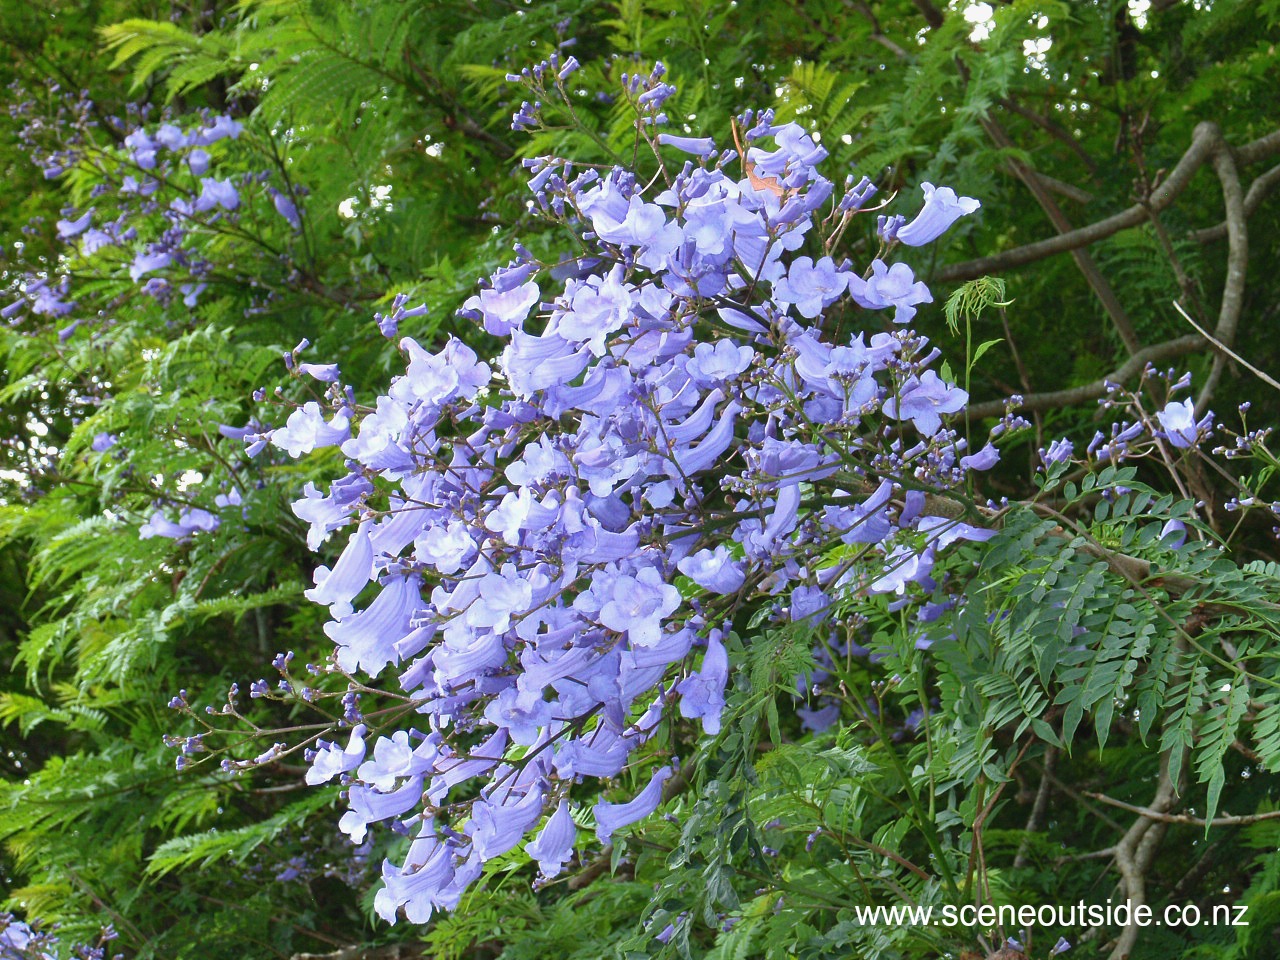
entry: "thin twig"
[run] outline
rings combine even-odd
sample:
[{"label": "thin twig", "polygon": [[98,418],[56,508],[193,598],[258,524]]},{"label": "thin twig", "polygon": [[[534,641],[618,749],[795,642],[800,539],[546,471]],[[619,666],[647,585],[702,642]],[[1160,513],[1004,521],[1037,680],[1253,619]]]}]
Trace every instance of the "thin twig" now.
[{"label": "thin twig", "polygon": [[1132,804],[1095,792],[1084,791],[1084,795],[1110,806],[1127,811],[1151,821],[1169,824],[1180,824],[1204,827],[1241,826],[1280,818],[1280,810],[1241,816],[1227,815],[1216,817],[1210,821],[1188,814],[1172,814],[1147,807]]}]

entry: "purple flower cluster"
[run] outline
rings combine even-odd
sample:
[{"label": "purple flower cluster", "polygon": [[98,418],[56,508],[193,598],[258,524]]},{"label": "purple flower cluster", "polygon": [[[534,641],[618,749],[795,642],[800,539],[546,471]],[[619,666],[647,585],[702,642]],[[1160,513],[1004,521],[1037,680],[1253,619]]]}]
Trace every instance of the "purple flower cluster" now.
[{"label": "purple flower cluster", "polygon": [[[414,837],[403,863],[386,862],[375,908],[384,919],[423,922],[436,910],[453,908],[485,865],[523,843],[545,877],[556,876],[583,843],[571,809],[571,787],[584,778],[616,778],[673,712],[720,731],[736,622],[747,605],[790,595],[792,609],[818,618],[837,595],[920,595],[941,550],[956,539],[983,540],[992,532],[927,513],[922,489],[950,488],[999,457],[991,446],[972,456],[943,418],[964,408],[966,394],[928,368],[939,353],[908,329],[859,332],[832,343],[822,331],[831,312],[893,309],[900,322],[931,297],[905,266],[877,263],[861,278],[849,263],[798,255],[835,190],[816,168],[826,152],[797,124],[774,126],[769,113],[743,117],[754,176],[735,180],[711,145],[670,141],[670,148],[696,155],[652,194],[628,170],[577,173],[562,159],[530,161],[535,205],[582,235],[588,253],[552,268],[523,254],[467,302],[463,312],[505,342],[499,356],[486,361],[456,338],[434,354],[410,338],[400,340],[406,368],[372,407],[358,408],[342,384],[327,381],[329,410],[308,402],[279,427],[246,438],[300,456],[318,447],[340,445],[350,471],[325,492],[310,486],[294,510],[310,526],[313,549],[340,528],[348,532],[336,563],[318,568],[308,598],[329,607],[334,670],[376,679],[392,667],[411,727],[355,725],[345,743],[320,743],[307,780],[346,783],[348,804],[340,829],[359,844],[371,824],[385,823]],[[668,764],[631,800],[594,804],[595,837],[601,844],[657,809],[675,774]],[[666,91],[657,70],[634,94]],[[870,193],[862,182],[856,200],[836,207],[851,216]]]},{"label": "purple flower cluster", "polygon": [[53,960],[53,954],[48,951],[57,940],[51,936],[33,928],[26,923],[16,919],[11,913],[0,913],[0,960]]},{"label": "purple flower cluster", "polygon": [[[56,954],[54,948],[59,942],[59,938],[53,935],[50,927],[44,927],[36,920],[32,924],[19,920],[11,913],[0,911],[0,960],[55,960]],[[107,960],[107,946],[119,936],[111,925],[101,928],[96,943],[72,945],[68,955],[87,960]],[[122,960],[122,955],[115,955],[111,960]]]},{"label": "purple flower cluster", "polygon": [[[193,227],[209,228],[224,218],[233,218],[242,207],[244,187],[264,182],[266,174],[250,174],[234,179],[206,176],[214,162],[206,146],[241,136],[242,124],[228,116],[209,115],[187,131],[167,121],[150,132],[138,125],[124,135],[122,147],[96,147],[86,132],[97,123],[87,119],[87,101],[65,118],[70,146],[48,153],[32,150],[48,177],[58,176],[83,161],[108,172],[108,182],[100,183],[93,194],[100,202],[82,211],[68,206],[56,226],[56,238],[67,246],[67,256],[89,258],[106,248],[116,248],[124,253],[111,262],[125,264],[129,279],[148,295],[165,304],[178,295],[185,307],[195,308],[214,269],[188,240]],[[16,278],[19,296],[0,310],[0,319],[16,324],[27,309],[36,316],[61,317],[73,312],[78,304],[70,298],[70,277],[48,278],[42,266]],[[291,197],[267,187],[275,210],[296,232],[302,227],[297,205]],[[70,338],[82,323],[76,320],[59,333],[62,340]],[[32,127],[41,125],[33,118],[23,138],[33,142]],[[123,135],[125,121],[114,121]],[[160,230],[154,229],[158,213]]]}]

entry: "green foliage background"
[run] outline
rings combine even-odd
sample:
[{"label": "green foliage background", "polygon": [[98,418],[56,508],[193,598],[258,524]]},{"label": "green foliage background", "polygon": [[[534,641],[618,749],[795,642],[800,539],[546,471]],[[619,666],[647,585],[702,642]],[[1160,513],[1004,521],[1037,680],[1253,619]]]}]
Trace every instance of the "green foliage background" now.
[{"label": "green foliage background", "polygon": [[[486,335],[452,317],[479,278],[507,260],[516,238],[542,253],[558,248],[526,211],[520,159],[554,152],[590,162],[643,163],[622,101],[595,97],[660,58],[680,91],[667,105],[675,128],[730,143],[730,117],[757,106],[824,132],[828,170],[867,174],[908,213],[924,180],[982,199],[982,214],[927,252],[937,302],[919,324],[967,374],[976,402],[1081,387],[1119,368],[1128,355],[1114,317],[1067,253],[998,271],[1008,304],[967,313],[952,334],[940,306],[970,262],[1106,218],[1153,196],[1208,120],[1235,149],[1276,132],[1280,1],[1001,0],[978,22],[963,1],[445,0],[247,0],[203,3],[0,1],[0,81],[50,117],[72,92],[87,89],[104,118],[138,102],[189,123],[200,109],[235,112],[247,130],[218,163],[309,188],[298,236],[260,201],[247,236],[209,233],[204,249],[231,270],[191,314],[175,318],[122,282],[110,257],[73,262],[81,304],[111,314],[110,326],[60,342],[53,323],[0,326],[0,890],[18,913],[60,923],[67,944],[114,923],[125,955],[138,958],[352,956],[471,958],[975,956],[1017,933],[858,925],[855,904],[1102,902],[1122,888],[1112,851],[1148,824],[1147,902],[1246,903],[1251,927],[1143,930],[1131,957],[1265,958],[1280,953],[1280,820],[1275,820],[1280,744],[1280,669],[1275,661],[1280,575],[1267,522],[1220,508],[1239,489],[1274,500],[1273,459],[1220,475],[1192,461],[1178,465],[1183,486],[1148,469],[1031,482],[1036,450],[1065,435],[1083,446],[1099,426],[1095,401],[1045,406],[975,496],[1050,503],[1057,516],[1016,508],[989,550],[961,555],[969,603],[925,654],[886,606],[857,605],[879,659],[841,665],[842,723],[822,736],[805,733],[795,712],[796,678],[811,670],[813,638],[796,631],[738,639],[726,733],[712,741],[672,728],[661,747],[692,759],[668,813],[539,891],[523,853],[504,859],[454,912],[423,929],[372,922],[371,893],[386,839],[357,867],[335,833],[337,789],[307,789],[288,761],[236,778],[208,764],[178,777],[162,735],[192,732],[163,705],[184,686],[198,710],[263,674],[277,650],[323,659],[322,611],[300,598],[315,561],[288,504],[336,466],[322,458],[244,466],[240,446],[217,432],[256,413],[254,388],[304,397],[279,360],[303,336],[366,394],[387,379],[397,355],[370,319],[399,292],[432,308],[400,329],[424,342],[450,331],[485,350]],[[1229,271],[1225,240],[1197,235],[1224,219],[1221,187],[1208,164],[1161,214],[1087,248],[1143,346],[1190,334],[1173,301],[1211,328]],[[2,280],[15,290],[21,271],[58,267],[60,209],[91,204],[91,169],[46,182],[19,138],[23,118],[0,117]],[[1260,187],[1247,224],[1251,240],[1235,351],[1261,370],[1277,371],[1279,205]],[[572,109],[532,138],[509,130],[522,93],[503,79],[573,38],[581,62]],[[246,491],[244,519],[185,545],[136,535],[156,499],[207,501],[228,482]],[[1234,366],[1212,400],[1224,417],[1249,399],[1251,427],[1276,423],[1277,393]],[[1118,930],[1032,930],[1035,957],[1066,932],[1080,956],[1113,956]],[[1209,503],[1203,539],[1172,551],[1159,532],[1198,498]],[[1147,808],[1162,772],[1180,788],[1173,822],[1150,821],[1096,797]],[[1245,189],[1275,174],[1276,151],[1239,165]],[[1215,355],[1203,349],[1174,360],[1205,382]],[[855,262],[875,252],[870,222],[845,242]],[[261,707],[261,726],[325,720]],[[1111,550],[1149,565],[1137,581],[1107,559]],[[93,436],[117,433],[121,458],[91,452]],[[1059,207],[1057,226],[1027,187],[1031,178]],[[300,879],[276,879],[296,857],[307,864]]]}]

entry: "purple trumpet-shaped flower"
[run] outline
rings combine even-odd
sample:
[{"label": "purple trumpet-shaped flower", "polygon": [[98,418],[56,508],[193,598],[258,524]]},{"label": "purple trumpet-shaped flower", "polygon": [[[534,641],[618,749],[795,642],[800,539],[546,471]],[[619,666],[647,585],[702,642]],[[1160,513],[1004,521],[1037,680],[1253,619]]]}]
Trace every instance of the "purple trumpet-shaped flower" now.
[{"label": "purple trumpet-shaped flower", "polygon": [[773,289],[775,299],[782,303],[793,304],[802,317],[814,319],[821,315],[822,311],[841,297],[851,282],[858,279],[851,272],[839,270],[830,257],[824,257],[815,263],[808,257],[801,256],[792,261],[787,275],[776,282]]},{"label": "purple trumpet-shaped flower", "polygon": [[900,596],[904,595],[908,583],[921,583],[927,579],[932,569],[935,557],[932,545],[921,552],[904,546],[898,546],[888,554],[885,561],[883,574],[869,585],[868,589],[873,593],[895,593]]},{"label": "purple trumpet-shaped flower", "polygon": [[369,824],[383,821],[404,814],[422,802],[423,782],[421,777],[413,777],[396,790],[385,794],[358,783],[350,788],[349,797],[350,808],[339,821],[339,829],[357,844],[363,842]]},{"label": "purple trumpet-shaped flower", "polygon": [[298,371],[319,381],[332,383],[337,381],[340,375],[338,364],[318,364],[303,362],[298,365]]},{"label": "purple trumpet-shaped flower", "polygon": [[935,516],[922,516],[918,522],[918,529],[927,535],[928,542],[938,549],[943,549],[958,540],[977,542],[983,542],[996,536],[997,530],[977,527],[951,518]]},{"label": "purple trumpet-shaped flower", "polygon": [[968,400],[968,395],[964,390],[944,381],[932,370],[927,370],[919,377],[912,376],[902,387],[899,397],[890,396],[885,402],[883,407],[885,414],[899,420],[910,420],[923,435],[931,437],[941,428],[941,414],[953,414],[963,409]]},{"label": "purple trumpet-shaped flower", "polygon": [[1186,525],[1182,520],[1174,518],[1166,522],[1161,529],[1160,538],[1162,544],[1173,549],[1177,549],[1185,544],[1187,537]]},{"label": "purple trumpet-shaped flower", "polygon": [[58,220],[57,225],[58,238],[65,239],[71,239],[83,233],[89,226],[92,219],[93,211],[91,208],[75,221],[65,220]]},{"label": "purple trumpet-shaped flower", "polygon": [[570,814],[568,800],[561,800],[556,811],[549,819],[537,838],[526,845],[525,850],[539,865],[539,871],[542,876],[549,878],[557,876],[562,870],[564,865],[573,857],[577,828]]},{"label": "purple trumpet-shaped flower", "polygon": [[626,803],[615,804],[604,801],[597,802],[592,809],[597,825],[597,837],[601,843],[608,844],[615,832],[626,826],[646,818],[656,811],[662,801],[663,784],[674,774],[671,766],[664,766],[655,772],[649,784],[632,800]]},{"label": "purple trumpet-shaped flower", "polygon": [[411,745],[409,732],[397,729],[390,738],[380,736],[374,746],[373,758],[365,760],[358,768],[357,775],[360,780],[384,792],[392,792],[398,779],[421,775],[430,772],[439,753],[440,738],[438,734],[431,734],[416,748]]},{"label": "purple trumpet-shaped flower", "polygon": [[1182,449],[1193,448],[1212,426],[1213,414],[1209,412],[1197,422],[1195,415],[1194,401],[1188,398],[1180,402],[1172,401],[1162,410],[1157,412],[1157,417],[1166,439],[1175,447]]},{"label": "purple trumpet-shaped flower", "polygon": [[136,282],[148,273],[167,267],[173,262],[171,254],[163,250],[157,250],[149,253],[140,253],[136,255],[129,269],[130,278]]},{"label": "purple trumpet-shaped flower", "polygon": [[113,434],[105,432],[100,432],[94,436],[91,445],[92,452],[104,452],[116,444],[118,438]]},{"label": "purple trumpet-shaped flower", "polygon": [[412,617],[422,604],[416,576],[388,575],[383,577],[381,590],[369,607],[339,621],[327,623],[323,629],[337,647],[338,665],[349,672],[359,670],[376,677],[386,665],[400,660],[395,644],[410,634]]},{"label": "purple trumpet-shaped flower", "polygon": [[473,804],[471,812],[472,819],[467,826],[467,833],[471,836],[473,849],[483,860],[489,860],[505,854],[516,846],[527,832],[536,824],[542,813],[544,794],[540,787],[534,786],[522,798],[508,792],[500,801],[491,798],[484,798]]},{"label": "purple trumpet-shaped flower", "polygon": [[210,531],[216,529],[221,524],[218,517],[200,508],[187,508],[179,517],[176,523],[167,519],[161,511],[154,512],[151,518],[139,528],[139,539],[159,537],[183,541],[187,540],[197,530]]},{"label": "purple trumpet-shaped flower", "polygon": [[675,687],[681,697],[680,704],[680,714],[689,719],[700,719],[705,733],[712,736],[717,735],[721,728],[721,717],[725,703],[724,694],[729,669],[728,657],[717,630],[712,630],[707,640],[707,649],[699,672],[679,682]]},{"label": "purple trumpet-shaped flower", "polygon": [[373,575],[373,552],[369,536],[371,522],[365,521],[350,537],[346,546],[332,570],[323,565],[317,567],[313,574],[314,587],[304,592],[304,596],[312,602],[329,605],[332,616],[345,617],[351,614],[351,602],[371,580]]},{"label": "purple trumpet-shaped flower", "polygon": [[155,537],[160,537],[172,539],[182,539],[188,536],[190,532],[181,526],[167,519],[161,511],[155,511],[149,520],[142,524],[139,530],[139,538],[144,539]]},{"label": "purple trumpet-shaped flower", "polygon": [[677,565],[678,570],[687,576],[700,586],[712,592],[724,595],[731,594],[741,588],[745,581],[745,573],[739,561],[733,559],[726,546],[720,544],[714,549],[704,549],[680,560]]},{"label": "purple trumpet-shaped flower", "polygon": [[694,138],[662,133],[657,136],[658,145],[671,146],[682,152],[704,158],[713,155],[716,151],[715,141],[711,138]]},{"label": "purple trumpet-shaped flower", "polygon": [[635,575],[615,574],[599,614],[600,622],[610,629],[626,633],[632,646],[653,646],[660,638],[663,622],[680,604],[679,590],[663,581],[657,569],[647,566]]},{"label": "purple trumpet-shaped flower", "polygon": [[538,285],[533,280],[518,286],[504,290],[492,289],[484,290],[468,299],[464,304],[463,310],[476,310],[481,314],[484,330],[496,336],[506,336],[514,329],[520,329],[530,310],[539,302],[540,294]]},{"label": "purple trumpet-shaped flower", "polygon": [[925,197],[924,207],[915,218],[897,231],[896,240],[909,246],[920,246],[930,243],[951,227],[960,217],[973,213],[980,207],[979,200],[967,197],[958,197],[953,189],[946,187],[936,188],[931,184],[926,182],[921,184]]},{"label": "purple trumpet-shaped flower", "polygon": [[272,190],[273,205],[278,214],[289,223],[294,231],[301,231],[301,219],[296,204],[292,198],[278,191]]},{"label": "purple trumpet-shaped flower", "polygon": [[537,743],[542,732],[552,721],[552,705],[542,699],[541,689],[525,692],[511,686],[503,690],[485,709],[484,716],[496,726],[502,727],[509,731],[512,742],[525,746],[532,746]]},{"label": "purple trumpet-shaped flower", "polygon": [[309,401],[291,414],[283,428],[278,428],[272,432],[271,443],[295,459],[318,448],[340,444],[350,438],[350,421],[346,415],[339,413],[329,422],[325,421],[319,403],[315,401]]},{"label": "purple trumpet-shaped flower", "polygon": [[367,728],[363,723],[353,728],[346,747],[340,749],[337,744],[322,740],[318,741],[316,753],[305,776],[306,783],[313,786],[327,782],[336,776],[356,769],[364,758],[366,751],[364,736]]},{"label": "purple trumpet-shaped flower", "polygon": [[375,910],[382,919],[394,924],[398,918],[398,909],[403,905],[408,921],[421,924],[428,922],[434,911],[445,906],[445,892],[455,880],[455,865],[457,849],[453,841],[440,842],[434,821],[424,823],[418,836],[411,845],[403,867],[397,867],[385,860],[383,866],[384,887],[375,896]]},{"label": "purple trumpet-shaped flower", "polygon": [[238,122],[229,117],[221,115],[213,120],[212,124],[197,131],[190,138],[190,142],[197,145],[206,146],[227,137],[234,139],[238,138],[242,130],[242,125]]},{"label": "purple trumpet-shaped flower", "polygon": [[916,280],[910,267],[900,262],[889,267],[882,261],[877,259],[872,262],[872,277],[866,280],[853,274],[849,279],[849,288],[853,298],[859,305],[869,309],[895,308],[894,323],[906,323],[915,317],[917,304],[932,302],[932,295],[924,283]]},{"label": "purple trumpet-shaped flower", "polygon": [[202,178],[201,183],[201,192],[193,206],[195,212],[207,212],[219,206],[226,211],[233,211],[238,208],[240,201],[239,193],[229,180],[218,180],[211,178]]},{"label": "purple trumpet-shaped flower", "polygon": [[186,161],[193,175],[201,177],[208,171],[210,164],[210,156],[205,150],[197,148],[189,152],[186,157]]},{"label": "purple trumpet-shaped flower", "polygon": [[689,374],[700,384],[708,385],[733,379],[748,368],[755,353],[752,347],[725,339],[712,344],[708,343],[698,343],[694,348],[693,356],[686,367]]},{"label": "purple trumpet-shaped flower", "polygon": [[502,572],[486,574],[477,584],[478,595],[466,611],[465,622],[472,627],[489,628],[496,633],[503,633],[509,628],[511,617],[527,610],[532,602],[532,587],[528,579],[520,575],[512,564],[504,565]]},{"label": "purple trumpet-shaped flower", "polygon": [[1039,455],[1045,467],[1060,463],[1070,460],[1074,452],[1074,444],[1068,439],[1057,439],[1052,441],[1047,449],[1040,449]]},{"label": "purple trumpet-shaped flower", "polygon": [[1000,461],[999,451],[990,443],[988,443],[976,453],[961,457],[959,463],[962,469],[979,471],[991,469]]}]

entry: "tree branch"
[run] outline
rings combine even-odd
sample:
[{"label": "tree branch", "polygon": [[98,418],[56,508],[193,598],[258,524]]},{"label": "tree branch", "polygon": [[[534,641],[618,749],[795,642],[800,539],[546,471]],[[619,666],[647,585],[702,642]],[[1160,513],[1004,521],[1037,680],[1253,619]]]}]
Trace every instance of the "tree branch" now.
[{"label": "tree branch", "polygon": [[943,25],[944,19],[943,13],[929,0],[913,0],[913,3],[924,17],[930,28],[934,29],[938,29]]},{"label": "tree branch", "polygon": [[[1104,397],[1109,383],[1122,383],[1141,372],[1148,363],[1157,363],[1203,349],[1209,341],[1197,334],[1190,334],[1141,349],[1114,371],[1101,379],[1076,387],[1027,395],[1021,403],[1012,407],[1019,411],[1044,411]],[[971,405],[969,411],[972,418],[1000,416],[1006,411],[1006,401],[994,400]]]},{"label": "tree branch", "polygon": [[1212,821],[1186,814],[1171,814],[1147,807],[1142,807],[1112,798],[1100,793],[1085,791],[1085,795],[1107,805],[1135,814],[1148,820],[1169,824],[1178,824],[1204,827],[1241,826],[1280,818],[1280,810],[1249,815],[1235,816],[1227,815],[1216,817]]},{"label": "tree branch", "polygon": [[[1225,142],[1219,141],[1213,152],[1213,165],[1222,187],[1228,234],[1227,270],[1214,337],[1228,348],[1233,346],[1243,303],[1248,257],[1248,237],[1243,195],[1233,153]],[[1227,358],[1223,352],[1217,352],[1214,357],[1210,372],[1197,398],[1196,407],[1198,415],[1203,415],[1223,372]]]},{"label": "tree branch", "polygon": [[[944,282],[967,280],[1038,261],[1059,253],[1068,252],[1107,238],[1122,230],[1142,223],[1148,216],[1148,210],[1159,212],[1171,205],[1189,183],[1193,175],[1209,158],[1215,146],[1221,139],[1220,131],[1215,124],[1203,123],[1196,127],[1191,145],[1170,174],[1151,194],[1146,203],[1138,203],[1116,215],[1078,229],[994,255],[945,266],[934,274],[934,279]],[[1276,149],[1280,152],[1280,131],[1277,131]]]},{"label": "tree branch", "polygon": [[1006,109],[1030,121],[1071,149],[1091,173],[1096,172],[1097,163],[1077,140],[1064,128],[1051,119],[1023,105],[1009,97],[1002,97],[997,102]]},{"label": "tree branch", "polygon": [[[1280,165],[1277,165],[1255,178],[1252,182],[1244,199],[1244,211],[1246,217],[1251,217],[1266,196],[1275,187],[1280,184]],[[1192,232],[1189,237],[1198,242],[1205,243],[1220,239],[1228,235],[1228,222],[1225,220],[1217,225]]]},{"label": "tree branch", "polygon": [[421,950],[415,951],[405,944],[396,943],[387,945],[375,946],[364,944],[350,945],[328,953],[297,953],[292,955],[290,960],[408,960],[422,956]]},{"label": "tree branch", "polygon": [[[1078,267],[1110,318],[1130,356],[1137,353],[1142,345],[1132,324],[1114,291],[1090,255],[1081,247],[1073,247],[1070,252]],[[1019,160],[1011,158],[1008,162],[1018,177],[1023,181],[1055,228],[1064,236],[1073,232],[1070,222],[1039,178],[1035,171]],[[1013,143],[1000,125],[988,116],[980,121],[994,143],[1004,149],[1012,149]]]},{"label": "tree branch", "polygon": [[869,21],[872,29],[870,39],[887,49],[896,57],[903,60],[911,58],[908,52],[895,42],[885,35],[877,17],[869,5],[865,0],[844,0],[845,7],[856,11]]},{"label": "tree branch", "polygon": [[[1157,817],[1142,816],[1132,824],[1115,848],[1115,860],[1131,910],[1146,903],[1145,877],[1168,825],[1158,818],[1172,806],[1177,793],[1177,786],[1170,775],[1170,752],[1161,755],[1156,791],[1148,810]],[[1110,960],[1128,960],[1141,929],[1130,913],[1131,918],[1117,939],[1110,955]]]}]

